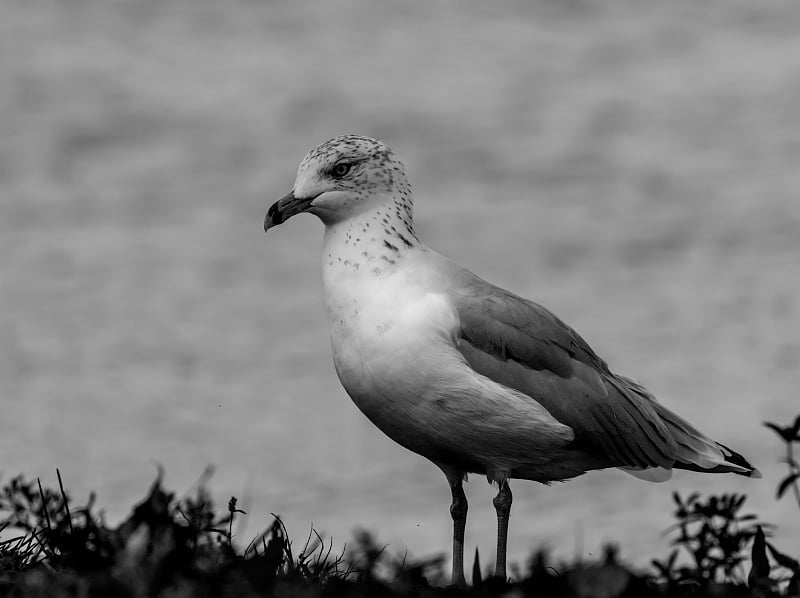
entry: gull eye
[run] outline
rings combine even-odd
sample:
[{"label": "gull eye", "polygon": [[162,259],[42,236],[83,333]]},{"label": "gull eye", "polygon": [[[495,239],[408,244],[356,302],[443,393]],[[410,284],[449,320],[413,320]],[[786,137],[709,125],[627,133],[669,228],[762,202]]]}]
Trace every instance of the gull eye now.
[{"label": "gull eye", "polygon": [[351,170],[353,166],[353,163],[344,162],[340,162],[332,168],[331,173],[335,178],[341,178],[347,175]]}]

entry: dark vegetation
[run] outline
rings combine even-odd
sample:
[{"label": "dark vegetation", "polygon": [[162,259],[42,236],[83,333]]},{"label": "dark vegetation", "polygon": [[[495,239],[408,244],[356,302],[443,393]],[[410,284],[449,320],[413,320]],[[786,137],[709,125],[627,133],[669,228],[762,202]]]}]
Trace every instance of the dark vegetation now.
[{"label": "dark vegetation", "polygon": [[[83,507],[76,507],[66,494],[59,474],[57,490],[19,476],[2,486],[0,497],[0,596],[83,597],[143,597],[372,596],[411,597],[415,596],[670,597],[777,597],[800,596],[800,564],[767,541],[773,526],[758,521],[755,514],[741,513],[747,497],[734,494],[704,497],[674,495],[676,522],[668,530],[673,548],[667,558],[653,560],[653,571],[634,571],[619,562],[614,547],[608,547],[602,562],[551,566],[545,553],[537,553],[531,560],[526,573],[513,581],[482,577],[476,557],[471,588],[448,588],[442,559],[415,562],[394,556],[367,533],[361,533],[351,548],[338,553],[313,530],[300,549],[291,542],[281,520],[275,516],[271,526],[242,549],[233,545],[233,520],[245,515],[232,497],[223,513],[218,513],[204,484],[200,484],[194,496],[179,498],[162,487],[161,474],[127,520],[114,529],[106,525],[92,495]],[[800,415],[791,426],[767,425],[785,441],[788,475],[778,484],[777,499],[792,495],[800,507],[800,466],[793,452],[800,444]]]}]

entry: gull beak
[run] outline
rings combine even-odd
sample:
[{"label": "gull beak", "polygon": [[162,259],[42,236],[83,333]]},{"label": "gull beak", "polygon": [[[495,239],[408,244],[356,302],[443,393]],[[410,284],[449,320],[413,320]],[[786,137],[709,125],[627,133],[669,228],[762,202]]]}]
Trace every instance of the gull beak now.
[{"label": "gull beak", "polygon": [[305,199],[296,198],[292,192],[290,192],[273,204],[269,209],[266,215],[264,223],[264,229],[266,233],[271,228],[280,224],[297,214],[304,212],[309,208],[314,197]]}]

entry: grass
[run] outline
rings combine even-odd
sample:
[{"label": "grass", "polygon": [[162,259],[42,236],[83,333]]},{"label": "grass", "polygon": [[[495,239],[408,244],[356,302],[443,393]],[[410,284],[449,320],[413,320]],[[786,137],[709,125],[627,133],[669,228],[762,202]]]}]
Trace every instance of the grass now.
[{"label": "grass", "polygon": [[[143,500],[134,506],[129,517],[116,527],[107,526],[92,494],[84,506],[75,509],[58,474],[57,490],[18,475],[0,490],[1,532],[10,537],[0,542],[0,595],[74,597],[83,596],[158,597],[265,596],[598,596],[718,596],[788,597],[800,595],[800,563],[767,541],[773,526],[758,521],[756,514],[741,512],[747,497],[737,494],[675,496],[675,524],[668,529],[673,549],[664,560],[654,559],[652,572],[637,571],[621,563],[615,547],[608,546],[601,561],[550,565],[545,552],[534,554],[525,572],[515,575],[515,581],[483,576],[476,552],[471,588],[448,587],[442,557],[415,562],[406,555],[395,555],[367,532],[358,533],[353,546],[338,551],[312,528],[298,551],[281,519],[274,515],[271,525],[242,548],[236,544],[233,530],[236,518],[246,516],[233,496],[223,512],[218,512],[205,483],[199,484],[193,496],[179,497],[163,488],[161,471]],[[790,426],[768,424],[787,444],[789,474],[778,486],[778,499],[788,495],[790,486],[798,499],[797,462],[791,457],[800,439],[800,416]]]}]

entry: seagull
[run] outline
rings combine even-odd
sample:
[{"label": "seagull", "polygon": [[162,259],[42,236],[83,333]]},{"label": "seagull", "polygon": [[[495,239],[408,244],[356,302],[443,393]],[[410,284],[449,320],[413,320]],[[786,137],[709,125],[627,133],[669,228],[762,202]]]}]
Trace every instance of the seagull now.
[{"label": "seagull", "polygon": [[433,462],[442,470],[451,488],[453,531],[452,583],[464,586],[463,551],[468,504],[462,485],[468,473],[482,474],[499,489],[493,501],[497,517],[496,576],[506,579],[506,547],[512,496],[508,480],[515,478],[545,483],[570,479],[594,469],[619,468],[649,481],[664,481],[674,469],[761,477],[742,455],[711,439],[661,404],[641,384],[613,372],[577,332],[543,306],[489,283],[424,245],[414,229],[412,192],[402,163],[384,142],[360,135],[343,135],[332,138],[309,152],[300,163],[292,190],[267,209],[264,232],[306,211],[324,222],[323,279],[335,370],[342,385],[361,412],[393,441]]}]

